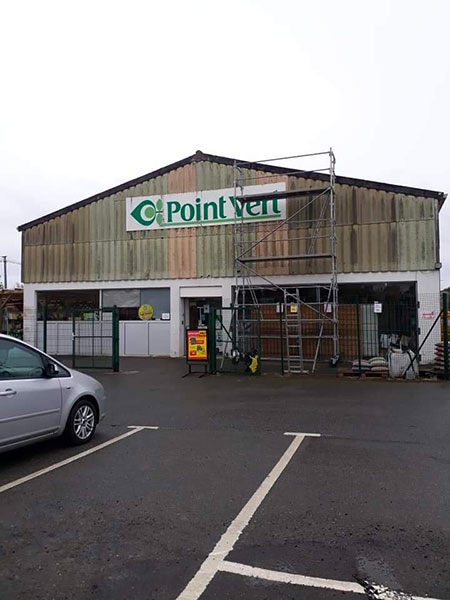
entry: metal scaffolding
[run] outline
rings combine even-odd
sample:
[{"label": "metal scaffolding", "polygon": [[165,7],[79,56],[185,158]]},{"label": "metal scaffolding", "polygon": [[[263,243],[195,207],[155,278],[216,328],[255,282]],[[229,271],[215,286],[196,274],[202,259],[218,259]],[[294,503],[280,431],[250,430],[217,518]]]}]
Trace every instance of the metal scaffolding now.
[{"label": "metal scaffolding", "polygon": [[[327,359],[336,364],[339,354],[337,264],[335,201],[335,157],[331,148],[330,151],[249,162],[234,162],[235,217],[234,222],[235,273],[236,344],[246,352],[251,342],[246,339],[246,327],[256,309],[259,318],[264,319],[260,309],[260,290],[274,290],[279,300],[277,308],[283,329],[281,354],[290,373],[314,373],[319,360]],[[254,223],[244,217],[244,207],[248,202],[276,200],[286,206],[282,220]],[[295,268],[294,260],[298,266],[303,261],[312,261],[307,263],[313,272],[318,260],[326,280],[311,284],[289,283],[290,275],[301,272],[300,267]],[[314,169],[296,168],[272,169],[270,163],[294,161],[304,166],[312,161],[320,163]],[[268,274],[267,264],[282,261],[286,282],[281,275]],[[271,191],[255,193],[254,185],[275,183]],[[267,163],[267,172],[260,168]]]}]

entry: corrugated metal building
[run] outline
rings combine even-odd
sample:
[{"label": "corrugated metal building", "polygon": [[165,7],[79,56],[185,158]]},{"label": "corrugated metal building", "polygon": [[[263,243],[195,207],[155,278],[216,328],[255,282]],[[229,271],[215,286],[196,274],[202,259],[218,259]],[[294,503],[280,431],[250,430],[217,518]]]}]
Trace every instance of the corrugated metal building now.
[{"label": "corrugated metal building", "polygon": [[[234,280],[234,231],[228,202],[233,182],[233,159],[206,154],[199,151],[190,157],[20,226],[22,234],[22,276],[25,287],[25,332],[29,341],[34,342],[40,303],[59,307],[54,319],[67,318],[62,307],[115,304],[121,309],[121,355],[184,355],[183,327],[203,318],[204,307],[211,303],[229,305],[232,299]],[[380,284],[396,293],[412,293],[416,300],[426,299],[430,309],[430,293],[438,297],[440,286],[439,213],[446,196],[439,192],[337,176],[336,181],[336,203],[338,264],[340,293],[352,293],[359,285],[376,286],[380,297]],[[285,284],[320,283],[326,279],[326,262],[318,260],[294,261],[265,262],[259,272]],[[292,174],[292,169],[252,163],[248,165],[248,173],[257,176],[259,185],[284,185],[286,190],[317,186],[321,173]],[[257,250],[270,256],[294,254],[305,250],[298,246],[299,228],[311,229],[319,214],[312,204],[304,222],[283,225],[267,244]],[[262,207],[247,224],[248,236],[260,237],[278,215],[274,205]],[[137,308],[144,303],[149,303],[157,308],[150,323],[139,323]],[[287,216],[298,208],[303,199],[292,199],[286,204]],[[205,206],[214,196],[216,205]],[[204,199],[195,204],[196,194]],[[161,197],[161,207],[155,197]]]}]

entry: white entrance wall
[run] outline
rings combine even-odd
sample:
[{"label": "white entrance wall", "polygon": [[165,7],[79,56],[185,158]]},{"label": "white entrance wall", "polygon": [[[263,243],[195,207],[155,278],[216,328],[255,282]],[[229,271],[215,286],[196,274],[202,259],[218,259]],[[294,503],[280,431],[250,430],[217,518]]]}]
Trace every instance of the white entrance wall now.
[{"label": "white entrance wall", "polygon": [[119,356],[169,356],[170,352],[170,321],[121,321],[119,324]]},{"label": "white entrance wall", "polygon": [[[24,285],[24,340],[36,344],[36,318],[37,312],[36,291],[47,291],[90,289],[149,288],[161,287],[170,288],[170,321],[152,321],[146,324],[149,328],[147,335],[144,331],[145,322],[121,322],[121,340],[121,354],[135,351],[140,353],[148,347],[149,355],[153,355],[151,351],[151,342],[146,342],[146,334],[150,340],[153,327],[155,337],[161,341],[168,333],[169,342],[167,352],[171,357],[184,356],[184,297],[222,297],[222,306],[230,306],[232,297],[232,288],[235,283],[235,278],[225,278],[158,280],[138,280],[53,283]],[[434,321],[430,319],[430,313],[438,314],[440,309],[440,271],[413,271],[339,274],[338,284],[350,283],[357,284],[405,282],[416,282],[419,305],[419,325],[420,329],[419,344],[423,339]],[[327,283],[330,276],[322,275],[283,276],[270,277],[275,283],[294,285]],[[423,362],[433,361],[434,345],[441,338],[438,326],[428,339],[421,353]],[[266,281],[256,277],[251,280],[256,284],[265,285]],[[128,335],[130,342],[128,346],[124,342]],[[133,341],[135,337],[143,335],[142,339]],[[141,331],[133,326],[142,326]],[[134,324],[127,328],[126,323]]]},{"label": "white entrance wall", "polygon": [[208,285],[202,286],[186,286],[182,285],[180,288],[180,298],[203,298],[222,297],[222,292],[223,290],[221,285],[212,286]]},{"label": "white entrance wall", "polygon": [[[120,321],[119,326],[119,356],[170,356],[170,321]],[[72,355],[72,321],[49,321],[47,331],[47,352],[53,356]],[[92,343],[90,338],[78,340],[77,351],[80,355],[92,355]],[[37,335],[33,344],[42,349],[43,345],[43,323],[39,321],[36,328]],[[110,355],[112,351],[111,338],[102,338],[100,355]],[[94,335],[102,335],[102,322],[94,322],[92,328]],[[89,323],[89,331],[92,329]],[[97,352],[99,350],[97,340]],[[29,339],[24,340],[32,343]]]}]

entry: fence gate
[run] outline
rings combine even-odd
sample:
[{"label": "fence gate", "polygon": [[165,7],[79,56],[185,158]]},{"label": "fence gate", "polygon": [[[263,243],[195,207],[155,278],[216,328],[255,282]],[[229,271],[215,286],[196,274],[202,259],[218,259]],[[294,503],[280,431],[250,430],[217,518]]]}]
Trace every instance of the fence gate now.
[{"label": "fence gate", "polygon": [[212,309],[209,316],[209,364],[211,373],[236,373],[245,372],[250,374],[261,375],[261,349],[260,312],[258,307],[223,307]]},{"label": "fence gate", "polygon": [[117,307],[112,308],[76,309],[72,310],[72,368],[94,368],[119,370],[119,312]]}]

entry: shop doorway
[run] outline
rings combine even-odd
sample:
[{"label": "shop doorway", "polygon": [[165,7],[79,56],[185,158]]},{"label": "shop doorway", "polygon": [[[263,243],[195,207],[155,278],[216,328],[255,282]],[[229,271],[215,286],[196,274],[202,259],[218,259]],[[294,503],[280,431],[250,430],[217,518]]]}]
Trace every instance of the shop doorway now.
[{"label": "shop doorway", "polygon": [[209,298],[187,298],[185,306],[185,326],[192,329],[208,326],[208,320],[212,309],[217,309],[222,307],[222,299],[219,297],[213,297]]}]

